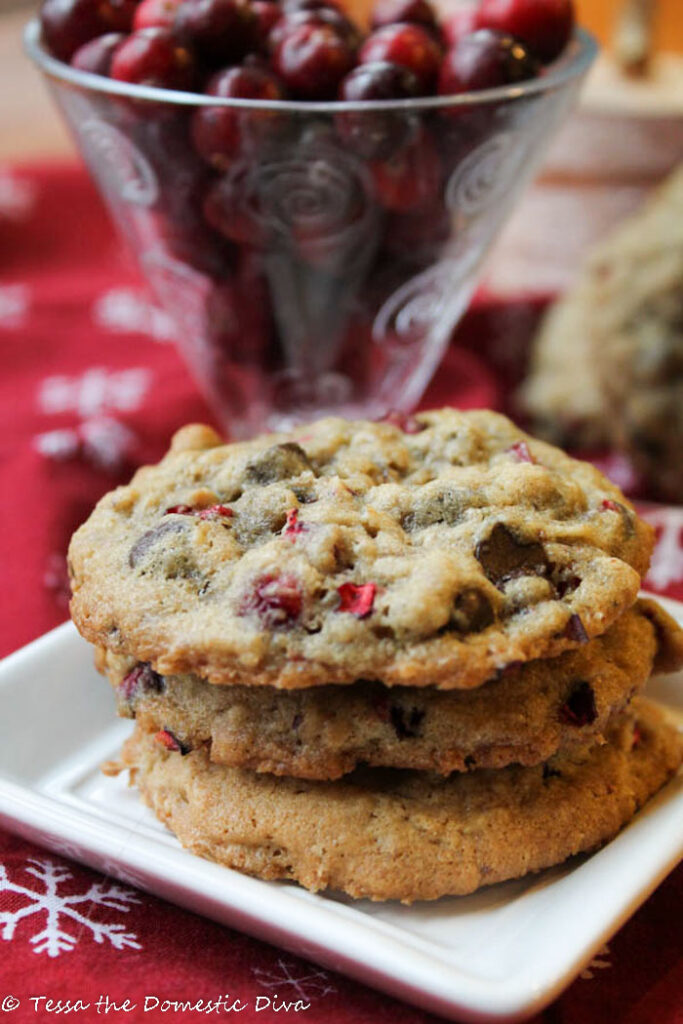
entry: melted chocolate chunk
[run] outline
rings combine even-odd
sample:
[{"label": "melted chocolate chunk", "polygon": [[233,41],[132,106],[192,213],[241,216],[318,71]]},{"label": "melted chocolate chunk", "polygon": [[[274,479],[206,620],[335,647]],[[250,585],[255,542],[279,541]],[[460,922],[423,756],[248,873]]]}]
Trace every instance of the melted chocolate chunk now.
[{"label": "melted chocolate chunk", "polygon": [[131,549],[128,558],[129,564],[133,569],[144,559],[159,540],[168,535],[175,533],[181,533],[187,530],[187,522],[179,519],[171,519],[164,522],[143,534],[136,542]]},{"label": "melted chocolate chunk", "polygon": [[585,628],[579,615],[575,613],[570,616],[563,635],[567,638],[578,642],[582,644],[589,642],[590,638]]},{"label": "melted chocolate chunk", "polygon": [[312,471],[313,467],[305,452],[297,443],[288,442],[270,447],[246,466],[246,476],[249,481],[257,484],[264,485],[286,480],[297,476],[306,471]]},{"label": "melted chocolate chunk", "polygon": [[561,772],[551,767],[545,762],[542,767],[542,778],[545,780],[554,777],[561,777]]},{"label": "melted chocolate chunk", "polygon": [[597,717],[597,710],[593,688],[588,682],[583,681],[577,684],[572,691],[567,700],[560,709],[559,718],[562,723],[578,727],[582,727],[593,723]]},{"label": "melted chocolate chunk", "polygon": [[408,712],[402,707],[398,705],[391,705],[390,710],[390,719],[398,739],[418,738],[419,732],[419,728],[425,715],[425,711],[414,707]]},{"label": "melted chocolate chunk", "polygon": [[505,525],[498,523],[493,528],[487,540],[479,542],[475,550],[475,556],[480,563],[487,577],[498,589],[502,589],[508,580],[524,575],[546,575],[551,567],[543,545],[537,541],[528,541],[520,539]]},{"label": "melted chocolate chunk", "polygon": [[452,616],[452,624],[458,632],[467,633],[479,633],[491,625],[495,619],[494,611],[487,596],[475,588],[468,588],[456,596]]}]

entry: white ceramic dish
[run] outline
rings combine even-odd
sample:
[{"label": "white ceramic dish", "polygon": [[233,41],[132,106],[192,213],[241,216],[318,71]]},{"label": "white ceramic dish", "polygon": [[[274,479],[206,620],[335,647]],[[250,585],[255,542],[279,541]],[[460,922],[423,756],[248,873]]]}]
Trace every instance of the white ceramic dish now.
[{"label": "white ceramic dish", "polygon": [[[68,623],[6,659],[0,666],[0,824],[38,843],[190,909],[250,933],[448,1018],[470,1021],[508,1021],[527,1017],[551,1001],[650,893],[683,854],[683,778],[679,775],[615,840],[598,853],[528,879],[498,885],[466,898],[450,898],[409,906],[352,901],[338,895],[313,895],[292,884],[259,882],[188,854],[140,803],[123,779],[102,776],[98,765],[114,755],[131,725],[114,719],[112,694],[93,669],[91,651]],[[650,692],[683,720],[683,674],[654,680]],[[683,604],[665,603],[683,623]]]}]

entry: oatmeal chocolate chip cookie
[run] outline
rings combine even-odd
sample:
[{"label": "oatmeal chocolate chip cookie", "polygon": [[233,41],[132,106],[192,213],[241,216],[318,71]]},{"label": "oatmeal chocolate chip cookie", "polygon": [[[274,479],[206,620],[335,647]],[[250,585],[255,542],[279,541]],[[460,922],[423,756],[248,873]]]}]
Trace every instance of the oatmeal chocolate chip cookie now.
[{"label": "oatmeal chocolate chip cookie", "polygon": [[135,718],[145,732],[169,731],[187,750],[207,745],[209,759],[214,763],[303,778],[335,779],[353,770],[361,763],[382,767],[407,768],[444,773],[505,766],[510,763],[536,765],[569,746],[602,734],[612,718],[660,665],[670,671],[683,665],[683,630],[651,600],[641,600],[604,634],[575,651],[509,668],[500,679],[469,692],[410,687],[388,688],[378,682],[360,681],[348,687],[327,686],[282,692],[266,687],[214,687],[195,676],[160,676],[149,667],[101,650],[101,665],[116,689],[120,715]]},{"label": "oatmeal chocolate chip cookie", "polygon": [[651,553],[653,534],[615,487],[592,467],[522,433],[509,420],[492,412],[441,410],[397,424],[330,419],[245,443],[223,445],[208,427],[180,431],[165,459],[138,472],[131,483],[107,495],[73,538],[70,550],[73,620],[88,640],[148,663],[160,674],[195,673],[217,684],[271,684],[285,689],[371,678],[390,684],[476,687],[511,662],[555,655],[604,632],[633,601]]},{"label": "oatmeal chocolate chip cookie", "polygon": [[641,806],[675,772],[681,760],[681,737],[653,706],[638,702],[614,724],[604,745],[573,748],[536,767],[510,767],[442,777],[426,773],[369,768],[334,782],[294,780],[212,764],[204,747],[185,755],[139,727],[123,749],[122,761],[149,806],[192,852],[264,879],[291,878],[311,890],[338,889],[358,898],[415,900],[470,893],[481,886],[524,875],[558,863],[579,852],[591,850],[613,837]]}]

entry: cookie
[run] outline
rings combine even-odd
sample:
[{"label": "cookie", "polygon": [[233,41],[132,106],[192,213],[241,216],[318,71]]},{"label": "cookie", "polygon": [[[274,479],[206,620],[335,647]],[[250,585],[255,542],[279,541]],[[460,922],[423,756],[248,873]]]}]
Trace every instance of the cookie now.
[{"label": "cookie", "polygon": [[326,686],[295,691],[281,691],[263,687],[214,687],[195,676],[160,677],[149,667],[103,651],[103,668],[116,689],[120,715],[136,718],[145,732],[169,731],[186,750],[206,745],[211,762],[282,775],[315,779],[337,779],[362,763],[382,767],[407,768],[443,773],[504,766],[510,763],[537,765],[560,750],[602,734],[614,713],[620,711],[661,660],[668,670],[683,666],[683,630],[652,601],[641,600],[601,637],[553,659],[530,662],[505,671],[503,678],[471,691],[441,691],[423,687],[387,687],[377,682],[360,681],[348,687]]},{"label": "cookie", "polygon": [[512,767],[443,776],[390,769],[364,769],[335,782],[293,780],[212,764],[204,747],[186,754],[168,748],[138,727],[123,749],[121,767],[128,768],[145,801],[190,851],[264,879],[293,879],[310,890],[339,889],[354,897],[408,902],[474,892],[479,887],[534,872],[596,847],[613,837],[645,801],[673,775],[681,761],[682,739],[653,705],[638,702],[612,728],[604,745],[574,748],[537,767]]},{"label": "cookie", "polygon": [[69,557],[73,594],[71,613],[81,633],[93,643],[149,663],[160,675],[195,673],[215,684],[274,685],[285,689],[374,678],[389,684],[459,688],[476,687],[510,663],[558,654],[603,633],[633,602],[651,554],[654,530],[639,519],[620,491],[592,467],[522,433],[506,418],[486,410],[464,413],[446,409],[395,423],[349,422],[335,418],[245,443],[223,445],[209,428],[188,428],[177,434],[170,452],[159,465],[139,470],[131,484],[107,495],[72,540]]}]

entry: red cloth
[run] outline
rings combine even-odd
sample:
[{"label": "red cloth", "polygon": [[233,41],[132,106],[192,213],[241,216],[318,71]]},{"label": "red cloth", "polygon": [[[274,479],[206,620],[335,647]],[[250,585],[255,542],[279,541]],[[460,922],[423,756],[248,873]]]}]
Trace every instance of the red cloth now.
[{"label": "red cloth", "polygon": [[[4,372],[0,378],[0,492],[4,541],[0,617],[0,655],[29,641],[67,618],[65,550],[70,535],[100,495],[128,477],[135,465],[161,457],[173,429],[190,420],[212,420],[169,341],[169,324],[149,303],[137,273],[125,259],[84,171],[68,168],[0,170],[0,336]],[[21,999],[21,1006],[6,1017],[16,1023],[54,1019],[44,1003],[33,1004],[30,996],[89,1001],[90,1008],[68,1019],[140,1020],[145,994],[173,1000],[215,999],[225,992],[251,1006],[237,1017],[241,1022],[303,1019],[312,1024],[370,1021],[415,1024],[435,1019],[423,1012],[152,897],[124,888],[108,909],[101,897],[78,907],[90,923],[70,924],[74,947],[51,957],[31,941],[45,925],[45,911],[21,917],[10,936],[10,917],[51,884],[63,895],[86,894],[94,883],[113,885],[90,871],[0,831],[0,1013],[7,995]],[[683,869],[671,875],[594,962],[592,969],[536,1020],[569,1024],[683,1024]],[[501,406],[519,367],[538,309],[528,304],[497,306],[483,303],[469,315],[427,394],[424,405]],[[682,510],[649,509],[663,535],[652,581],[661,590],[683,598]],[[255,1012],[256,999],[276,993],[284,1002],[303,998],[312,1005],[304,1014]],[[105,932],[98,943],[92,925],[112,923],[112,916],[129,936],[118,950]],[[144,1021],[207,1019],[203,1012],[165,1013],[159,1009],[144,1014]],[[128,998],[138,1011],[97,1012],[96,999],[105,995],[120,1004]]]}]

